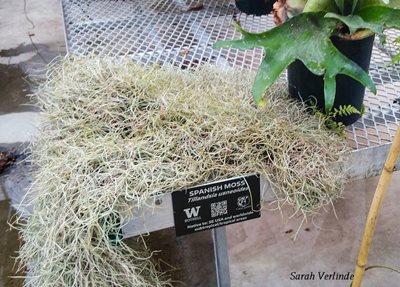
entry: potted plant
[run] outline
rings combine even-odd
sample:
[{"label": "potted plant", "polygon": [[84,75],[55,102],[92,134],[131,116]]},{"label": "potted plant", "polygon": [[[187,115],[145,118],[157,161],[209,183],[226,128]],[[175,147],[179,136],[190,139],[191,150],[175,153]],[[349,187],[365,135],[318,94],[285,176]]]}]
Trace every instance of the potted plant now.
[{"label": "potted plant", "polygon": [[400,0],[279,0],[274,5],[275,22],[279,25],[272,29],[261,33],[251,33],[243,29],[238,23],[233,23],[243,36],[242,39],[218,41],[214,45],[215,49],[227,47],[246,49],[258,47],[264,48],[264,57],[253,84],[252,92],[254,100],[260,105],[264,104],[263,97],[265,89],[272,85],[283,71],[288,68],[289,91],[291,96],[299,99],[334,117],[336,121],[349,125],[356,121],[360,116],[366,86],[375,94],[377,89],[368,74],[371,52],[375,33],[382,37],[385,28],[393,28],[400,29]]},{"label": "potted plant", "polygon": [[270,13],[272,10],[275,0],[235,0],[235,4],[238,9],[242,12],[252,15],[256,15],[258,16]]}]

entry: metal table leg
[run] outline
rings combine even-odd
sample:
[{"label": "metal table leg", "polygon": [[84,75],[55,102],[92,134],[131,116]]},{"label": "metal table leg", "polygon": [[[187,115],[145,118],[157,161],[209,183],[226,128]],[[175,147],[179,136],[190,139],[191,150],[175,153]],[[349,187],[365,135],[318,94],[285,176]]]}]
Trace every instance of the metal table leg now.
[{"label": "metal table leg", "polygon": [[230,287],[231,285],[230,281],[229,262],[227,243],[226,227],[220,227],[212,229],[212,235],[214,246],[215,263],[217,279],[217,287]]}]

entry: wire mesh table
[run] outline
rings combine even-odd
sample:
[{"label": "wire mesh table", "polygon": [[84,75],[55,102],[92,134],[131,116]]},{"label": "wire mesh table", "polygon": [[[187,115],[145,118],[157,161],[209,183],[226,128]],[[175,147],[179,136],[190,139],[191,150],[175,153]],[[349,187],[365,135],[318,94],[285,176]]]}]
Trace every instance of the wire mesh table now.
[{"label": "wire mesh table", "polygon": [[[211,44],[220,39],[240,38],[239,34],[232,25],[233,20],[239,21],[246,30],[254,32],[261,32],[274,26],[271,16],[254,17],[239,13],[231,0],[167,0],[163,1],[155,0],[140,1],[136,0],[62,0],[64,15],[67,46],[70,53],[81,55],[92,53],[104,56],[131,56],[137,63],[150,64],[168,64],[177,66],[183,69],[207,62],[221,66],[233,66],[237,69],[257,69],[262,59],[263,53],[261,49],[243,51],[235,49],[213,49]],[[387,33],[387,46],[382,46],[377,38],[373,52],[370,72],[379,92],[375,96],[368,91],[365,98],[366,112],[359,121],[347,129],[347,137],[350,146],[357,150],[380,146],[391,142],[400,119],[400,65],[388,65],[393,55],[400,47],[391,44],[400,33],[390,29]]]},{"label": "wire mesh table", "polygon": [[[138,63],[145,64],[174,65],[183,69],[194,67],[206,62],[223,67],[233,67],[238,70],[247,69],[256,70],[261,62],[263,54],[262,49],[247,50],[227,49],[213,49],[212,44],[218,40],[240,38],[240,34],[232,25],[233,20],[238,21],[247,31],[260,32],[274,27],[272,16],[248,16],[237,11],[233,0],[66,0],[61,0],[65,27],[66,45],[69,53],[77,55],[93,54],[113,57],[128,56]],[[366,107],[365,113],[361,119],[347,128],[346,133],[349,145],[354,149],[349,164],[349,178],[360,178],[377,174],[381,169],[400,120],[400,64],[388,66],[393,55],[400,51],[400,45],[393,45],[393,41],[400,33],[393,30],[386,31],[388,45],[382,46],[377,38],[374,46],[370,70],[370,74],[377,87],[378,93],[374,95],[367,91],[364,103]],[[141,219],[131,222],[126,232],[129,236],[173,226],[170,195],[166,195],[160,202],[162,213],[156,215],[150,211]],[[229,270],[227,261],[226,238],[224,227],[213,231],[217,271],[219,286],[229,286]]]}]

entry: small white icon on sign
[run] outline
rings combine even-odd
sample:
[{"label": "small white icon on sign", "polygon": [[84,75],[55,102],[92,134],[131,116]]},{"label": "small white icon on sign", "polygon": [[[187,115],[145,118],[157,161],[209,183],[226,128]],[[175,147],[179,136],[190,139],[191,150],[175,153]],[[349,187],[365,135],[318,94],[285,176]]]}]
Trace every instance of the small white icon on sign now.
[{"label": "small white icon on sign", "polygon": [[244,196],[238,197],[237,202],[237,206],[240,208],[244,208],[249,206],[250,204],[250,199],[248,195]]},{"label": "small white icon on sign", "polygon": [[199,213],[199,210],[201,206],[195,206],[197,207],[193,207],[184,209],[185,214],[186,212],[186,217],[188,218],[197,217]]}]

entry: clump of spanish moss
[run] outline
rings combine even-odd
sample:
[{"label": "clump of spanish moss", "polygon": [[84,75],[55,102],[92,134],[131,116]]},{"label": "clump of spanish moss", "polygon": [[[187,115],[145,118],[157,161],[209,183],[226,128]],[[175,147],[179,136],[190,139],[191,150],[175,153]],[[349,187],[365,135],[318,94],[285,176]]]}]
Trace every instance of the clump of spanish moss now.
[{"label": "clump of spanish moss", "polygon": [[348,150],[343,139],[324,129],[324,123],[305,112],[305,108],[289,100],[282,85],[276,85],[267,91],[265,108],[254,106],[250,93],[253,74],[207,66],[191,71],[181,71],[176,68],[142,67],[127,59],[112,60],[93,57],[70,57],[49,68],[48,79],[35,95],[42,110],[42,128],[32,148],[32,162],[39,167],[35,176],[34,210],[29,216],[21,232],[24,242],[19,255],[23,267],[29,268],[26,286],[164,286],[170,283],[158,272],[146,253],[129,248],[118,235],[119,226],[132,217],[131,208],[152,204],[152,195],[174,191],[202,183],[256,172],[269,180],[278,203],[292,205],[295,212],[306,216],[315,214],[321,206],[329,204],[340,195],[345,179],[342,168]]}]

